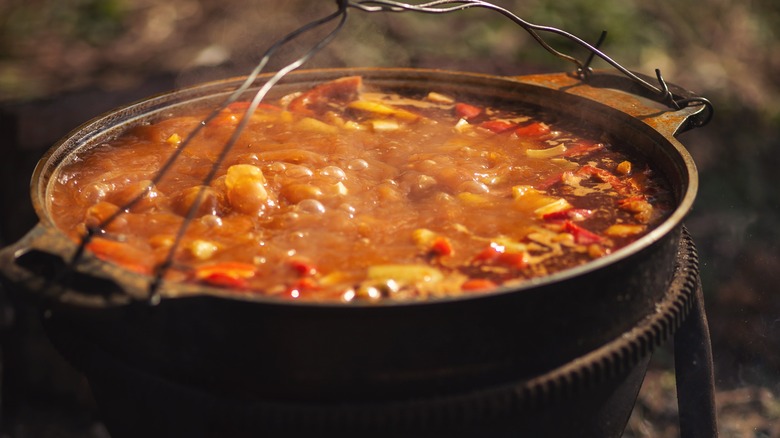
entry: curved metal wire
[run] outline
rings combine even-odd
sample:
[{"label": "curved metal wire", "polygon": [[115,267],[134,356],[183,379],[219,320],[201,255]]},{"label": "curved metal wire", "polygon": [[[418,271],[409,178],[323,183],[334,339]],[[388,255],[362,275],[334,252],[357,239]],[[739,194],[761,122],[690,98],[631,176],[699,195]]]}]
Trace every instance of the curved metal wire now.
[{"label": "curved metal wire", "polygon": [[[695,122],[702,125],[707,123],[712,114],[712,104],[706,99],[698,96],[681,98],[671,92],[660,71],[656,70],[657,86],[627,69],[599,49],[606,33],[593,45],[570,33],[554,27],[534,24],[526,21],[504,8],[482,0],[436,0],[418,4],[412,4],[389,0],[336,0],[337,8],[335,12],[306,24],[283,37],[268,48],[256,66],[241,85],[231,92],[226,99],[209,113],[193,131],[188,134],[157,172],[144,190],[97,226],[89,227],[70,262],[71,268],[75,266],[83,255],[85,248],[96,235],[104,234],[107,226],[142,200],[173,166],[179,157],[206,125],[217,117],[221,111],[240,98],[253,85],[272,57],[285,45],[305,34],[335,21],[337,25],[301,56],[281,69],[265,82],[255,94],[233,134],[220,152],[211,169],[203,180],[202,186],[195,200],[188,210],[166,257],[156,268],[149,289],[149,299],[153,304],[159,301],[158,291],[165,273],[174,264],[174,258],[187,230],[203,200],[205,188],[215,177],[217,171],[249,122],[251,116],[270,90],[288,73],[300,67],[335,38],[346,22],[350,8],[369,13],[389,12],[393,13],[410,12],[433,14],[444,14],[472,8],[484,8],[500,13],[525,30],[544,48],[555,56],[572,63],[576,66],[576,74],[585,81],[592,72],[590,65],[595,57],[599,57],[624,75],[656,96],[656,100],[677,110],[690,105],[705,105],[707,112],[705,117]],[[541,33],[550,33],[564,37],[589,51],[589,57],[583,61],[555,49],[542,37]]]},{"label": "curved metal wire", "polygon": [[[712,116],[713,110],[712,104],[706,99],[701,97],[689,98],[679,98],[673,94],[659,72],[657,73],[658,85],[649,82],[623,66],[598,48],[605,37],[603,32],[598,44],[593,45],[573,34],[558,28],[530,23],[508,10],[492,3],[480,0],[437,0],[419,4],[411,4],[390,0],[361,0],[354,2],[349,2],[349,6],[367,12],[417,12],[433,14],[441,14],[464,10],[470,8],[484,8],[500,13],[521,27],[528,33],[545,49],[552,54],[574,64],[579,77],[585,80],[592,71],[590,64],[596,55],[624,75],[656,96],[656,100],[676,110],[694,104],[700,104],[706,107],[707,115],[698,123],[706,124]],[[540,34],[542,32],[555,34],[566,38],[589,51],[589,58],[584,62],[570,55],[565,54],[553,48]]]}]

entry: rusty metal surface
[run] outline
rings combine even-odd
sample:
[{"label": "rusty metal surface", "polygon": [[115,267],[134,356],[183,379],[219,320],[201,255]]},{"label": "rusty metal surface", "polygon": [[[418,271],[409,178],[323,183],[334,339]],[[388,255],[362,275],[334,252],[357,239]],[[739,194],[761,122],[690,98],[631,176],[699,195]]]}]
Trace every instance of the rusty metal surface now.
[{"label": "rusty metal surface", "polygon": [[640,120],[667,137],[672,137],[679,133],[686,125],[690,118],[703,110],[702,106],[691,106],[677,110],[671,109],[667,106],[649,99],[614,88],[596,87],[571,74],[565,73],[520,76],[515,79],[528,84],[540,86],[583,97],[608,106]]}]

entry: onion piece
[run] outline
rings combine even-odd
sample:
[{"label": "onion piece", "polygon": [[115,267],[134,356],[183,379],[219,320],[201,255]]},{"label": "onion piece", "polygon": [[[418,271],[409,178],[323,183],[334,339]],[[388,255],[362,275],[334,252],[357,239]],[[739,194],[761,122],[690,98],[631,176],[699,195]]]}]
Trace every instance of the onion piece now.
[{"label": "onion piece", "polygon": [[526,155],[531,158],[550,158],[555,157],[561,155],[565,153],[567,149],[565,145],[561,144],[560,145],[545,149],[526,149]]},{"label": "onion piece", "polygon": [[553,213],[559,212],[571,209],[572,205],[564,198],[560,198],[553,202],[538,208],[534,210],[534,214],[539,217],[543,217],[548,214]]},{"label": "onion piece", "polygon": [[356,110],[363,111],[379,115],[392,116],[405,121],[414,121],[419,120],[420,116],[409,111],[380,103],[364,100],[358,100],[349,103],[348,108]]},{"label": "onion piece", "polygon": [[394,280],[402,285],[421,283],[439,282],[445,277],[438,269],[425,265],[383,264],[385,265],[375,265],[368,268],[367,278],[371,280]]}]

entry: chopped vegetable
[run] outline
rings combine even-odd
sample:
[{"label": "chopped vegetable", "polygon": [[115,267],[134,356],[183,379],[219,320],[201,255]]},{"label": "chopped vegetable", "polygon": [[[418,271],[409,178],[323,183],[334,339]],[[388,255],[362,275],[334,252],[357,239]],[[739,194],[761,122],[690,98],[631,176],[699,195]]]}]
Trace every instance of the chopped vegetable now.
[{"label": "chopped vegetable", "polygon": [[431,253],[442,256],[447,256],[452,255],[454,251],[450,240],[444,237],[437,237],[434,241],[431,248]]},{"label": "chopped vegetable", "polygon": [[546,215],[553,213],[572,209],[571,204],[563,198],[560,198],[555,201],[538,208],[534,210],[534,214],[539,217],[543,217]]},{"label": "chopped vegetable", "polygon": [[174,133],[166,139],[166,143],[173,145],[177,145],[181,143],[182,142],[182,138],[176,133]]},{"label": "chopped vegetable", "polygon": [[627,175],[631,173],[632,169],[632,165],[630,161],[621,161],[616,168],[617,173],[621,174],[622,175]]},{"label": "chopped vegetable", "polygon": [[189,246],[190,250],[194,257],[200,260],[206,260],[212,257],[217,251],[219,249],[217,245],[213,242],[200,239],[196,239]]},{"label": "chopped vegetable", "polygon": [[130,244],[101,238],[94,238],[87,244],[86,248],[93,253],[100,259],[113,261],[134,272],[142,274],[150,274],[152,270],[149,259],[144,252]]},{"label": "chopped vegetable", "polygon": [[225,184],[227,188],[227,198],[233,208],[242,213],[249,214],[257,214],[262,211],[269,197],[265,186],[266,180],[260,168],[247,164],[238,164],[228,168],[225,180]]},{"label": "chopped vegetable", "polygon": [[451,104],[456,101],[451,97],[440,93],[434,92],[429,92],[426,98],[432,102],[446,104]]},{"label": "chopped vegetable", "polygon": [[492,120],[483,122],[478,125],[481,128],[486,129],[492,132],[497,133],[501,133],[506,132],[514,128],[516,125],[510,122],[502,120]]},{"label": "chopped vegetable", "polygon": [[528,254],[524,252],[507,252],[505,246],[492,242],[489,246],[485,248],[474,257],[473,262],[478,265],[484,265],[499,266],[519,270],[527,267],[529,259]]},{"label": "chopped vegetable", "polygon": [[[668,215],[675,197],[642,158],[583,134],[564,118],[521,105],[489,106],[430,90],[421,92],[423,98],[364,88],[360,77],[345,77],[260,104],[229,151],[223,149],[252,103],[243,101],[230,103],[207,125],[200,124],[211,114],[206,109],[137,126],[115,140],[77,153],[73,160],[65,160],[51,181],[51,212],[59,227],[77,240],[88,230],[96,235],[88,247],[97,257],[146,275],[172,257],[165,281],[185,281],[297,300],[335,300],[340,302],[418,299],[490,291],[585,263],[608,254],[648,233]],[[160,179],[155,176],[175,148],[199,125],[200,130]],[[170,254],[179,235],[181,244]],[[193,219],[181,230],[185,217]]]},{"label": "chopped vegetable", "polygon": [[582,209],[570,208],[568,209],[560,210],[555,212],[551,212],[543,215],[543,219],[546,221],[562,221],[569,220],[580,221],[586,219],[592,215],[592,210],[586,209]]},{"label": "chopped vegetable", "polygon": [[302,131],[317,132],[325,133],[330,134],[334,134],[338,132],[338,128],[334,126],[321,121],[310,117],[307,117],[300,120],[296,123],[296,128]]},{"label": "chopped vegetable", "polygon": [[349,102],[353,100],[357,97],[362,86],[362,78],[355,76],[338,79],[316,86],[309,90],[304,92],[289,102],[287,108],[291,111],[307,115],[314,115],[332,102]]},{"label": "chopped vegetable", "polygon": [[393,120],[387,120],[384,119],[380,120],[371,120],[371,126],[374,131],[395,131],[400,129],[402,125],[399,125],[397,121]]},{"label": "chopped vegetable", "polygon": [[576,243],[581,244],[587,245],[596,243],[600,243],[603,239],[602,237],[578,225],[571,221],[564,221],[564,230],[569,233],[573,235]]},{"label": "chopped vegetable", "polygon": [[550,134],[551,130],[547,124],[540,122],[533,122],[526,125],[522,126],[518,128],[514,131],[518,136],[527,137],[536,137],[545,135]]},{"label": "chopped vegetable", "polygon": [[450,240],[428,229],[418,229],[413,232],[412,238],[422,251],[437,256],[447,256],[452,255],[454,251]]},{"label": "chopped vegetable", "polygon": [[471,120],[476,118],[482,114],[483,109],[476,106],[464,103],[456,103],[453,109],[455,115],[459,118],[467,120]]},{"label": "chopped vegetable", "polygon": [[393,280],[401,284],[412,284],[420,282],[440,282],[444,277],[441,271],[433,267],[425,265],[411,265],[387,264],[385,265],[375,265],[368,268],[367,278],[374,280]]},{"label": "chopped vegetable", "polygon": [[463,283],[461,287],[464,291],[485,291],[494,289],[498,286],[496,283],[488,279],[474,278],[475,279],[470,279]]},{"label": "chopped vegetable", "polygon": [[405,121],[414,121],[420,119],[419,115],[403,109],[390,106],[382,103],[362,100],[358,100],[349,103],[348,108],[367,112],[379,115],[392,116]]},{"label": "chopped vegetable", "polygon": [[594,143],[581,141],[579,142],[575,142],[569,145],[564,155],[569,158],[578,158],[586,156],[602,150],[605,148],[604,144],[600,143]]},{"label": "chopped vegetable", "polygon": [[646,230],[646,226],[642,225],[615,224],[607,228],[604,232],[605,235],[612,237],[621,237],[623,238],[637,235],[642,233]]},{"label": "chopped vegetable", "polygon": [[619,208],[634,213],[637,220],[641,223],[647,223],[651,219],[653,212],[653,206],[642,195],[639,195],[619,200],[618,203]]},{"label": "chopped vegetable", "polygon": [[619,178],[607,170],[599,168],[589,165],[585,165],[576,173],[583,176],[594,176],[600,180],[611,185],[618,193],[625,194],[630,193],[630,186]]},{"label": "chopped vegetable", "polygon": [[290,298],[297,299],[302,297],[302,295],[310,293],[321,289],[320,285],[313,279],[309,277],[305,277],[297,280],[287,288],[286,293]]},{"label": "chopped vegetable", "polygon": [[526,149],[526,155],[531,158],[550,158],[560,156],[566,152],[566,147],[562,144],[556,146],[544,149]]},{"label": "chopped vegetable", "polygon": [[198,266],[195,271],[195,278],[202,282],[217,286],[236,288],[245,288],[249,285],[247,280],[255,276],[256,270],[255,265],[239,262],[221,262],[212,264]]},{"label": "chopped vegetable", "polygon": [[533,213],[538,217],[542,217],[546,214],[568,209],[572,206],[563,198],[559,198],[548,196],[542,191],[536,189],[530,186],[514,186],[512,189],[512,195],[516,202],[533,209]]},{"label": "chopped vegetable", "polygon": [[312,276],[316,275],[318,271],[315,265],[311,261],[301,258],[293,258],[288,261],[290,266],[299,276],[304,277]]}]

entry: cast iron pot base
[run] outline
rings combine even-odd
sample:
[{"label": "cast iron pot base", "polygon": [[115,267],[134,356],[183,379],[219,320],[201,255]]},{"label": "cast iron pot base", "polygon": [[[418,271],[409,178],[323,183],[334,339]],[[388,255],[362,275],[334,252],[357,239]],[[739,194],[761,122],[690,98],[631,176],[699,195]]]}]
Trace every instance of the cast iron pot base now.
[{"label": "cast iron pot base", "polygon": [[[605,345],[558,368],[529,380],[510,382],[476,391],[418,399],[365,403],[304,403],[269,401],[241,402],[216,396],[139,371],[98,348],[67,336],[64,332],[52,329],[50,335],[65,357],[78,354],[103,417],[113,438],[172,436],[202,437],[297,436],[447,437],[560,436],[599,437],[618,437],[622,434],[636,399],[653,349],[670,338],[683,322],[700,294],[697,257],[694,244],[685,231],[679,244],[675,274],[667,291],[652,313],[630,330]],[[230,364],[226,364],[224,372],[230,372]]]}]

